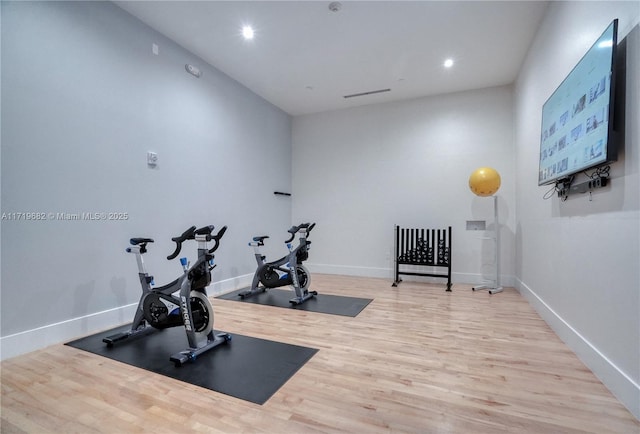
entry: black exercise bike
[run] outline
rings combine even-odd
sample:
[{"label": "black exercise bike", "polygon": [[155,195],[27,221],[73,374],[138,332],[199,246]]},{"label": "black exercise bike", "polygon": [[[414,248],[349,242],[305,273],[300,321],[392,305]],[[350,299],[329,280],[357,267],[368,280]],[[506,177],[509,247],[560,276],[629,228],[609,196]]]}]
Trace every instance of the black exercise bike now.
[{"label": "black exercise bike", "polygon": [[[146,272],[142,255],[147,252],[147,244],[155,241],[150,238],[132,238],[126,252],[136,255],[142,292],[130,330],[106,337],[102,340],[110,347],[117,342],[158,329],[162,329],[179,326],[184,326],[189,345],[188,349],[172,355],[170,359],[177,367],[188,361],[194,361],[197,356],[231,340],[231,335],[224,333],[215,334],[213,330],[214,315],[212,306],[207,296],[206,287],[211,283],[211,270],[216,266],[213,262],[215,252],[219,246],[219,242],[227,229],[225,225],[216,235],[212,235],[215,226],[210,225],[197,229],[193,225],[179,236],[171,239],[176,243],[175,251],[166,258],[171,261],[180,254],[183,241],[192,240],[198,241],[198,258],[191,267],[185,258],[180,259],[183,269],[183,274],[171,283],[157,288],[153,288],[153,277]],[[214,246],[209,249],[207,244],[214,240]]]},{"label": "black exercise bike", "polygon": [[[316,223],[304,223],[297,226],[292,226],[288,231],[291,237],[285,241],[290,253],[274,262],[265,262],[266,257],[260,252],[260,247],[264,246],[264,240],[270,236],[258,236],[253,238],[249,245],[253,247],[258,267],[254,275],[251,288],[237,294],[243,299],[258,293],[265,292],[267,288],[289,286],[293,287],[294,297],[288,301],[296,306],[317,295],[317,291],[309,291],[311,276],[309,271],[302,263],[308,259],[308,252],[311,242],[306,239]],[[291,243],[295,237],[299,233],[298,245],[294,247]]]}]

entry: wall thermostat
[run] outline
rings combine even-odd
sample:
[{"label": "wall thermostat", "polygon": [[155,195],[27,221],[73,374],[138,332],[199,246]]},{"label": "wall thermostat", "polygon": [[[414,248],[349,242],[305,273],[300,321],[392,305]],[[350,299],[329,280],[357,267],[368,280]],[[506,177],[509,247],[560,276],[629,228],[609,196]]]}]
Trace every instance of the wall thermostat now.
[{"label": "wall thermostat", "polygon": [[158,157],[157,153],[149,151],[148,153],[147,151],[147,163],[150,168],[154,168],[157,166],[158,162]]}]

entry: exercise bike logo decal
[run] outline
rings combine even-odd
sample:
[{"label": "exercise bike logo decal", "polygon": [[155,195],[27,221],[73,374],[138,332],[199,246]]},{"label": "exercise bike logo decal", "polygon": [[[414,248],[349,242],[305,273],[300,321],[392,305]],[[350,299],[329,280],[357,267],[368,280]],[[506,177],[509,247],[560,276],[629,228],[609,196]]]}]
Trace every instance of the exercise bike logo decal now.
[{"label": "exercise bike logo decal", "polygon": [[175,315],[177,314],[179,310],[179,306],[169,301],[162,298],[158,298],[166,307],[169,315]]},{"label": "exercise bike logo decal", "polygon": [[188,331],[192,331],[192,327],[190,317],[189,317],[187,301],[186,297],[182,296],[181,297],[182,309],[182,313],[185,329]]}]

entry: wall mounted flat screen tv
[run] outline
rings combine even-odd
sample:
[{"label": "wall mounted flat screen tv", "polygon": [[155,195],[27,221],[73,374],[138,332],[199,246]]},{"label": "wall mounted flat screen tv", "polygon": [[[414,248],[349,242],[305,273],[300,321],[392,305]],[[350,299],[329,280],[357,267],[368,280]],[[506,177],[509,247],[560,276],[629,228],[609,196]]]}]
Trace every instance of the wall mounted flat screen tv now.
[{"label": "wall mounted flat screen tv", "polygon": [[542,110],[542,122],[540,148],[538,185],[550,184],[562,179],[591,168],[617,160],[617,145],[613,131],[615,72],[615,61],[617,42],[617,20],[614,20],[544,104]]}]

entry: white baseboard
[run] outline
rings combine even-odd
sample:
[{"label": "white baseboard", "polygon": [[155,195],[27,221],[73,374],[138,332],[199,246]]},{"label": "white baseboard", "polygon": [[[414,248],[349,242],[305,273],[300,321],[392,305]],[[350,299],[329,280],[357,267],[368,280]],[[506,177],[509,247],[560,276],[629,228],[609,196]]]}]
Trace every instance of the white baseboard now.
[{"label": "white baseboard", "polygon": [[[382,278],[393,281],[394,277],[394,270],[391,268],[379,268],[373,267],[351,266],[312,263],[306,262],[305,264],[312,273],[317,273],[341,275]],[[480,284],[486,281],[480,273],[466,273],[452,272],[452,283],[475,284]],[[407,276],[401,275],[402,279],[408,281],[443,282],[442,278],[434,278],[415,276]],[[510,287],[514,287],[514,277],[507,275],[501,275],[501,285]],[[444,272],[444,268],[441,268],[437,273]],[[411,266],[408,266],[402,270],[409,270]],[[420,271],[420,268],[416,268],[415,271]]]},{"label": "white baseboard", "polygon": [[541,298],[534,291],[518,279],[516,288],[522,294],[560,338],[574,351],[578,357],[602,382],[611,392],[636,418],[640,420],[640,385],[637,383],[618,367],[559,315]]},{"label": "white baseboard", "polygon": [[393,272],[391,269],[370,267],[334,265],[330,264],[321,264],[305,262],[305,266],[313,273],[354,276],[365,277],[370,277],[385,278],[391,280],[393,279]]},{"label": "white baseboard", "polygon": [[208,295],[214,297],[234,291],[238,289],[244,288],[251,285],[253,277],[253,273],[239,276],[221,281],[212,283],[208,288]]},{"label": "white baseboard", "polygon": [[137,303],[124,306],[64,321],[17,333],[0,338],[0,360],[11,358],[55,344],[65,342],[106,329],[130,322],[134,316]]},{"label": "white baseboard", "polygon": [[[136,303],[52,324],[6,336],[0,338],[0,360],[11,358],[55,344],[66,342],[84,336],[89,335],[124,324],[132,322],[137,303]],[[209,288],[208,294],[213,297],[251,285],[252,274],[212,283]]]}]

